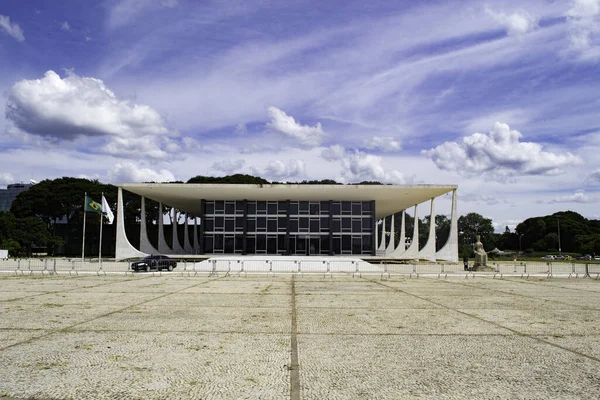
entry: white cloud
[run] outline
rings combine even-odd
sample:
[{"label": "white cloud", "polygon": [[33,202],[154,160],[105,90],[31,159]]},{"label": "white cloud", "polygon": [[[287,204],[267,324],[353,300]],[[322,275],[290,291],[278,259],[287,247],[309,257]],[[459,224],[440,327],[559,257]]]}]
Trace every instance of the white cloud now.
[{"label": "white cloud", "polygon": [[333,145],[323,150],[321,154],[324,159],[328,161],[338,161],[343,159],[346,155],[346,151],[344,147],[340,145]]},{"label": "white cloud", "polygon": [[600,182],[600,169],[597,169],[588,176],[588,181],[594,184],[599,184]]},{"label": "white cloud", "polygon": [[241,123],[238,123],[235,128],[235,133],[242,134],[248,133],[248,130],[245,124]]},{"label": "white cloud", "polygon": [[366,141],[366,149],[379,149],[383,151],[399,151],[402,147],[400,142],[393,137],[387,137],[375,136],[371,139]]},{"label": "white cloud", "polygon": [[386,172],[383,166],[381,165],[382,159],[381,157],[361,152],[356,152],[348,155],[342,160],[342,176],[347,182],[372,181],[378,181],[384,183],[389,183],[402,184],[406,182],[403,174],[396,170]]},{"label": "white cloud", "polygon": [[60,24],[61,30],[68,32],[71,32],[71,28],[70,24],[66,21],[65,21]]},{"label": "white cloud", "polygon": [[566,16],[569,23],[569,51],[577,54],[580,60],[587,61],[595,61],[600,59],[600,40],[597,39],[600,32],[600,0],[571,0],[571,8],[567,11]]},{"label": "white cloud", "polygon": [[586,17],[592,17],[596,15],[600,14],[600,0],[571,0],[571,8],[567,11],[567,15],[571,17],[579,18]]},{"label": "white cloud", "polygon": [[121,163],[117,163],[107,174],[109,181],[117,183],[134,182],[168,182],[176,180],[173,174],[169,171],[165,169],[162,169],[158,172],[152,169],[139,167],[139,166],[131,162],[123,162]]},{"label": "white cloud", "polygon": [[178,0],[162,0],[161,3],[161,4],[163,7],[172,8],[177,6],[178,4]]},{"label": "white cloud", "polygon": [[543,151],[541,145],[531,142],[520,142],[522,134],[515,130],[511,130],[507,124],[496,122],[492,130],[487,134],[477,133],[463,138],[462,143],[452,142],[446,142],[431,150],[423,150],[422,154],[432,159],[438,168],[455,172],[467,177],[479,175],[500,181],[519,176],[530,175],[558,175],[564,172],[563,168],[581,163],[580,159],[568,152],[561,154]]},{"label": "white cloud", "polygon": [[509,14],[494,11],[486,7],[486,13],[492,17],[495,21],[504,27],[509,35],[522,35],[535,29],[538,25],[538,18],[523,10],[519,10]]},{"label": "white cloud", "polygon": [[584,191],[578,191],[573,194],[564,196],[556,197],[550,200],[544,201],[539,201],[542,203],[552,204],[563,203],[593,203],[598,201],[597,198],[586,195]]},{"label": "white cloud", "polygon": [[0,185],[6,185],[14,183],[14,179],[12,175],[9,173],[0,173]]},{"label": "white cloud", "polygon": [[22,29],[20,27],[17,23],[10,23],[10,17],[2,15],[0,15],[0,27],[9,35],[18,41],[21,42],[25,40]]},{"label": "white cloud", "polygon": [[285,163],[279,160],[269,162],[264,168],[258,167],[250,167],[251,171],[256,175],[269,179],[278,180],[282,180],[294,178],[299,178],[305,176],[305,161],[292,159]]},{"label": "white cloud", "polygon": [[338,179],[347,183],[356,183],[362,181],[378,181],[384,183],[404,184],[407,181],[403,173],[396,170],[386,171],[382,164],[382,157],[358,151],[350,152],[340,145],[333,145],[321,151],[321,157],[330,162],[337,161],[341,161],[341,175]]},{"label": "white cloud", "polygon": [[319,122],[313,127],[306,125],[302,125],[296,122],[292,116],[288,116],[285,112],[275,107],[271,106],[268,111],[271,121],[266,124],[266,127],[296,140],[304,146],[311,147],[315,147],[320,144],[325,134]]},{"label": "white cloud", "polygon": [[170,143],[169,138],[178,135],[166,128],[163,118],[153,109],[147,105],[132,104],[128,101],[120,99],[106,87],[102,80],[93,78],[81,77],[71,72],[63,79],[53,71],[47,71],[42,79],[24,80],[15,83],[9,91],[5,117],[20,131],[52,141],[71,140],[78,138],[104,138],[106,142],[104,146],[90,147],[88,151],[102,151],[110,154],[131,157],[147,156],[153,158],[167,158],[164,149]]},{"label": "white cloud", "polygon": [[241,159],[232,160],[228,159],[229,160],[223,160],[213,163],[211,168],[214,170],[221,171],[227,173],[232,173],[237,171],[244,167],[246,163],[245,160]]}]

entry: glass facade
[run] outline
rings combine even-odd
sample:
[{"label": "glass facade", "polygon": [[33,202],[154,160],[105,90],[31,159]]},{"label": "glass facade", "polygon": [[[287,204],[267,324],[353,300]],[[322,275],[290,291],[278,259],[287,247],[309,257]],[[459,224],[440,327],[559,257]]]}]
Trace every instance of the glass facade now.
[{"label": "glass facade", "polygon": [[374,241],[375,207],[374,201],[353,202],[348,201],[202,201],[202,219],[200,237],[203,254],[278,254],[301,255],[375,255]]},{"label": "glass facade", "polygon": [[9,184],[6,189],[0,189],[0,211],[9,211],[13,202],[19,193],[27,190],[32,186],[29,184],[17,183],[19,184]]}]

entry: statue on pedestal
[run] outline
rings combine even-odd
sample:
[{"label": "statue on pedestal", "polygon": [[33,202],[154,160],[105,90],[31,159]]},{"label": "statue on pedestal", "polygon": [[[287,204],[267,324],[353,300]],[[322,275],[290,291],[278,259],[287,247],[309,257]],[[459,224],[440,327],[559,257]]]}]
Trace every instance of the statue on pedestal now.
[{"label": "statue on pedestal", "polygon": [[487,258],[488,260],[487,253],[486,253],[480,240],[480,235],[476,235],[476,242],[474,246],[475,258],[474,268],[482,267],[486,267],[487,265]]}]

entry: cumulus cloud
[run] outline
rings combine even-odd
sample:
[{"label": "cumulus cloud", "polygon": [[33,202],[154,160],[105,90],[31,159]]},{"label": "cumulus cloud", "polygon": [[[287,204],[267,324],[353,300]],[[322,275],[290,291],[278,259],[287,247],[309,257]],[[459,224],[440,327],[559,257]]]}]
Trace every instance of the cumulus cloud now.
[{"label": "cumulus cloud", "polygon": [[283,134],[297,141],[304,146],[309,147],[315,147],[320,144],[325,134],[320,123],[318,123],[313,127],[306,125],[302,125],[296,122],[292,116],[288,116],[285,112],[275,107],[272,106],[268,108],[268,113],[271,121],[266,124],[266,127],[272,130]]},{"label": "cumulus cloud", "polygon": [[239,170],[246,165],[245,160],[241,159],[235,160],[224,160],[216,162],[211,166],[213,170],[221,171],[227,173],[232,173]]},{"label": "cumulus cloud", "polygon": [[70,24],[66,21],[65,21],[60,24],[61,30],[68,32],[71,32],[71,28]]},{"label": "cumulus cloud", "polygon": [[6,185],[14,183],[14,179],[12,175],[9,173],[0,173],[0,185]]},{"label": "cumulus cloud", "polygon": [[597,169],[588,176],[588,181],[595,184],[600,184],[600,169]]},{"label": "cumulus cloud", "polygon": [[544,200],[537,202],[540,203],[552,204],[565,203],[593,203],[598,201],[597,198],[586,195],[584,191],[578,191],[574,193],[575,194],[556,197],[552,199],[544,201]]},{"label": "cumulus cloud", "polygon": [[595,61],[600,59],[600,0],[571,0],[571,6],[565,15],[569,24],[569,51],[578,55],[580,60],[589,61]]},{"label": "cumulus cloud", "polygon": [[396,170],[386,171],[382,164],[382,157],[358,151],[349,151],[340,145],[332,145],[322,151],[321,156],[326,160],[332,162],[339,161],[342,167],[340,180],[345,182],[354,183],[362,181],[378,181],[384,183],[403,184],[407,181],[404,174]]},{"label": "cumulus cloud", "polygon": [[248,132],[248,130],[245,124],[241,123],[238,123],[235,128],[235,133],[242,134],[244,134]]},{"label": "cumulus cloud", "polygon": [[404,175],[400,172],[396,170],[386,172],[383,166],[381,165],[382,159],[381,157],[357,151],[354,153],[348,153],[342,161],[342,175],[346,181],[350,182],[371,181],[378,181],[384,183],[404,184],[406,181]]},{"label": "cumulus cloud", "polygon": [[385,137],[375,136],[371,139],[366,142],[366,149],[379,149],[383,151],[398,151],[402,149],[401,143],[392,137]]},{"label": "cumulus cloud", "polygon": [[276,160],[268,163],[264,168],[258,167],[252,167],[250,168],[253,174],[270,178],[276,180],[281,180],[302,177],[305,175],[305,163],[301,160],[290,160],[286,163]]},{"label": "cumulus cloud", "polygon": [[141,167],[131,162],[125,162],[121,163],[118,163],[107,173],[109,181],[118,183],[131,182],[168,182],[176,180],[174,176],[170,171],[163,169],[157,172],[157,171],[147,168]]},{"label": "cumulus cloud", "polygon": [[145,156],[164,159],[167,155],[163,149],[176,134],[166,128],[164,119],[153,109],[147,105],[133,104],[126,100],[120,99],[106,87],[103,81],[95,78],[81,77],[70,71],[64,79],[53,71],[47,71],[42,79],[18,81],[9,91],[6,109],[6,117],[15,127],[26,134],[35,135],[50,141],[72,140],[83,137],[104,138],[106,142],[104,146],[88,149],[128,157]]},{"label": "cumulus cloud", "polygon": [[346,151],[344,147],[340,145],[333,145],[323,150],[321,154],[324,159],[328,161],[338,161],[343,159],[346,155]]},{"label": "cumulus cloud", "polygon": [[464,195],[458,195],[460,202],[465,202],[484,203],[488,205],[495,205],[502,202],[507,203],[506,199],[502,200],[495,196],[483,194],[475,194],[472,193]]},{"label": "cumulus cloud", "polygon": [[9,35],[18,41],[21,42],[25,40],[22,29],[20,27],[17,23],[11,23],[9,16],[0,15],[0,27]]},{"label": "cumulus cloud", "polygon": [[494,11],[486,7],[486,13],[492,17],[496,22],[504,27],[509,35],[522,35],[535,29],[538,25],[538,18],[523,10],[519,10],[509,14]]},{"label": "cumulus cloud", "polygon": [[561,154],[543,151],[541,145],[531,142],[520,142],[522,135],[519,131],[511,130],[507,124],[496,122],[492,130],[487,134],[477,133],[463,138],[462,142],[446,142],[431,150],[423,150],[422,154],[433,160],[437,167],[443,170],[453,171],[467,177],[480,175],[500,181],[519,176],[532,175],[557,175],[563,173],[563,168],[580,163],[580,159],[568,152]]}]

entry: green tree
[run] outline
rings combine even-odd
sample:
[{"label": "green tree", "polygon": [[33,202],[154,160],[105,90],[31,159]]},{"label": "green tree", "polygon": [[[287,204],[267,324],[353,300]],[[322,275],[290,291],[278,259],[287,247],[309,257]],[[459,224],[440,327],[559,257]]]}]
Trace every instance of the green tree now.
[{"label": "green tree", "polygon": [[460,254],[472,256],[473,254],[473,244],[476,240],[476,235],[480,235],[484,248],[490,250],[495,247],[494,236],[494,231],[491,219],[485,218],[479,214],[475,213],[469,213],[469,214],[459,217],[458,222]]}]

